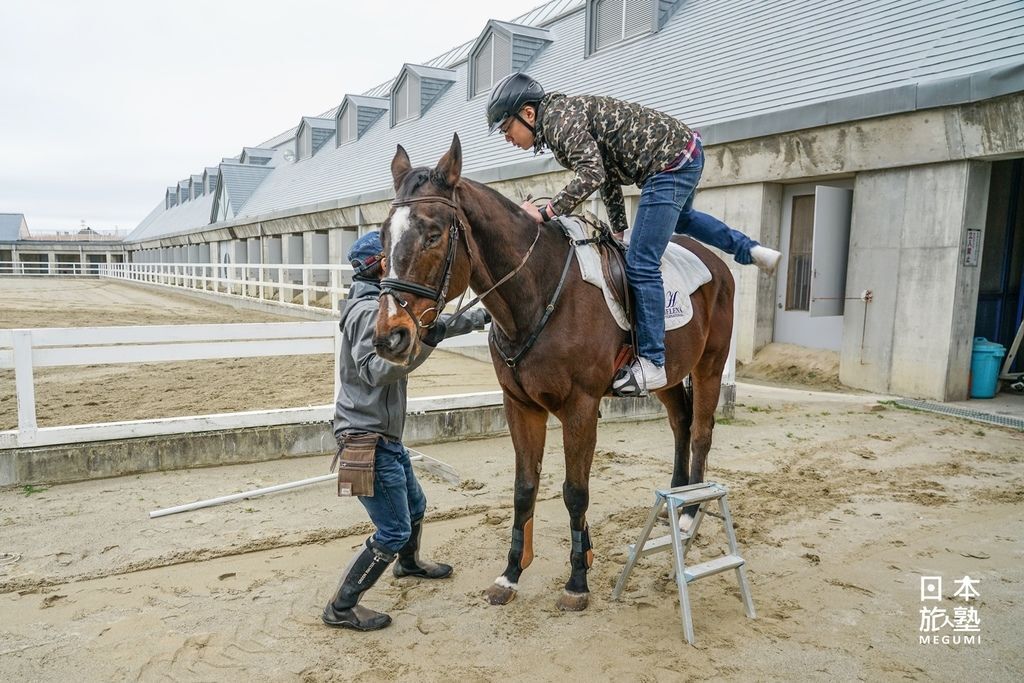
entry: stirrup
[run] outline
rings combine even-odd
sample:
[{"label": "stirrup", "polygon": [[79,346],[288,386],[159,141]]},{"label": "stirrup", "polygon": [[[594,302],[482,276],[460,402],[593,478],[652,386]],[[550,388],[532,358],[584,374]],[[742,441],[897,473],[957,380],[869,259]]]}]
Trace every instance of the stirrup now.
[{"label": "stirrup", "polygon": [[[616,397],[627,398],[637,398],[646,397],[648,393],[637,381],[630,364],[622,367],[616,374],[613,379],[611,391],[612,395]],[[616,384],[623,376],[623,372],[628,376],[625,382],[616,389]]]}]

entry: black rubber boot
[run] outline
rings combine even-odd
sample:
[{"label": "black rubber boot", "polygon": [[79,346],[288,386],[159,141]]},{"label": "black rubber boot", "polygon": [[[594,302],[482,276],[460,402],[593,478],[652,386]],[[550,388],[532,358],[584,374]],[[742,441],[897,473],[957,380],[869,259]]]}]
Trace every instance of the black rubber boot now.
[{"label": "black rubber boot", "polygon": [[450,565],[432,562],[420,559],[418,553],[422,533],[423,519],[413,520],[410,537],[407,543],[398,553],[398,560],[395,564],[393,570],[394,575],[399,578],[408,576],[435,579],[446,578],[452,574],[453,569]]},{"label": "black rubber boot", "polygon": [[357,604],[363,593],[373,586],[396,555],[390,552],[368,539],[365,548],[352,561],[343,576],[334,599],[324,608],[322,619],[325,624],[332,627],[369,631],[384,628],[392,622],[389,615],[375,611]]}]

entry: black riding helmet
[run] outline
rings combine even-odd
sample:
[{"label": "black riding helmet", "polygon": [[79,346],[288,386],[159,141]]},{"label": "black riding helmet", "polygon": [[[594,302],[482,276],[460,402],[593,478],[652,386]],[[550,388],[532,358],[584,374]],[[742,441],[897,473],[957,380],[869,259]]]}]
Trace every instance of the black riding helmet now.
[{"label": "black riding helmet", "polygon": [[515,72],[504,78],[492,88],[487,107],[487,118],[490,134],[499,128],[507,119],[513,116],[517,118],[532,131],[533,127],[528,124],[519,117],[519,112],[524,106],[531,104],[535,105],[543,99],[545,93],[543,87],[535,80],[523,72]]}]

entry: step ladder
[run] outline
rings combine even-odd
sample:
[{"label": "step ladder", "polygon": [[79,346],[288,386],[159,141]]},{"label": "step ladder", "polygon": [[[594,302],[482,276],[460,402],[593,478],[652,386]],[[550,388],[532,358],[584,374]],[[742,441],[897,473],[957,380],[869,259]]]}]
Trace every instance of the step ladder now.
[{"label": "step ladder", "polygon": [[[629,557],[613,591],[612,598],[618,601],[629,576],[639,558],[651,554],[672,549],[675,562],[675,574],[686,642],[693,644],[695,640],[687,585],[698,579],[732,569],[736,571],[742,600],[748,617],[754,619],[756,615],[749,587],[744,560],[739,553],[727,500],[727,489],[722,485],[711,482],[697,484],[656,491],[654,503],[637,543],[629,546]],[[688,567],[684,560],[706,514],[723,520],[729,550],[728,554]],[[648,540],[662,510],[667,505],[671,534],[659,538]],[[683,533],[678,527],[683,508],[694,505],[699,506],[689,530]],[[713,500],[718,502],[719,513],[706,509]]]}]

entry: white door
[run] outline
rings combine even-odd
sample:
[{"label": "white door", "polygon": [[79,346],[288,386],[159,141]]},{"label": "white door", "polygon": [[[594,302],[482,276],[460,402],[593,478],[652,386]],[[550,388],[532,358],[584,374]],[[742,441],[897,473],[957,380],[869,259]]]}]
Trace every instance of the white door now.
[{"label": "white door", "polygon": [[774,341],[814,348],[839,350],[842,342],[842,316],[848,252],[852,190],[845,187],[800,185],[787,188],[784,192],[781,233],[782,259],[778,273]]}]

